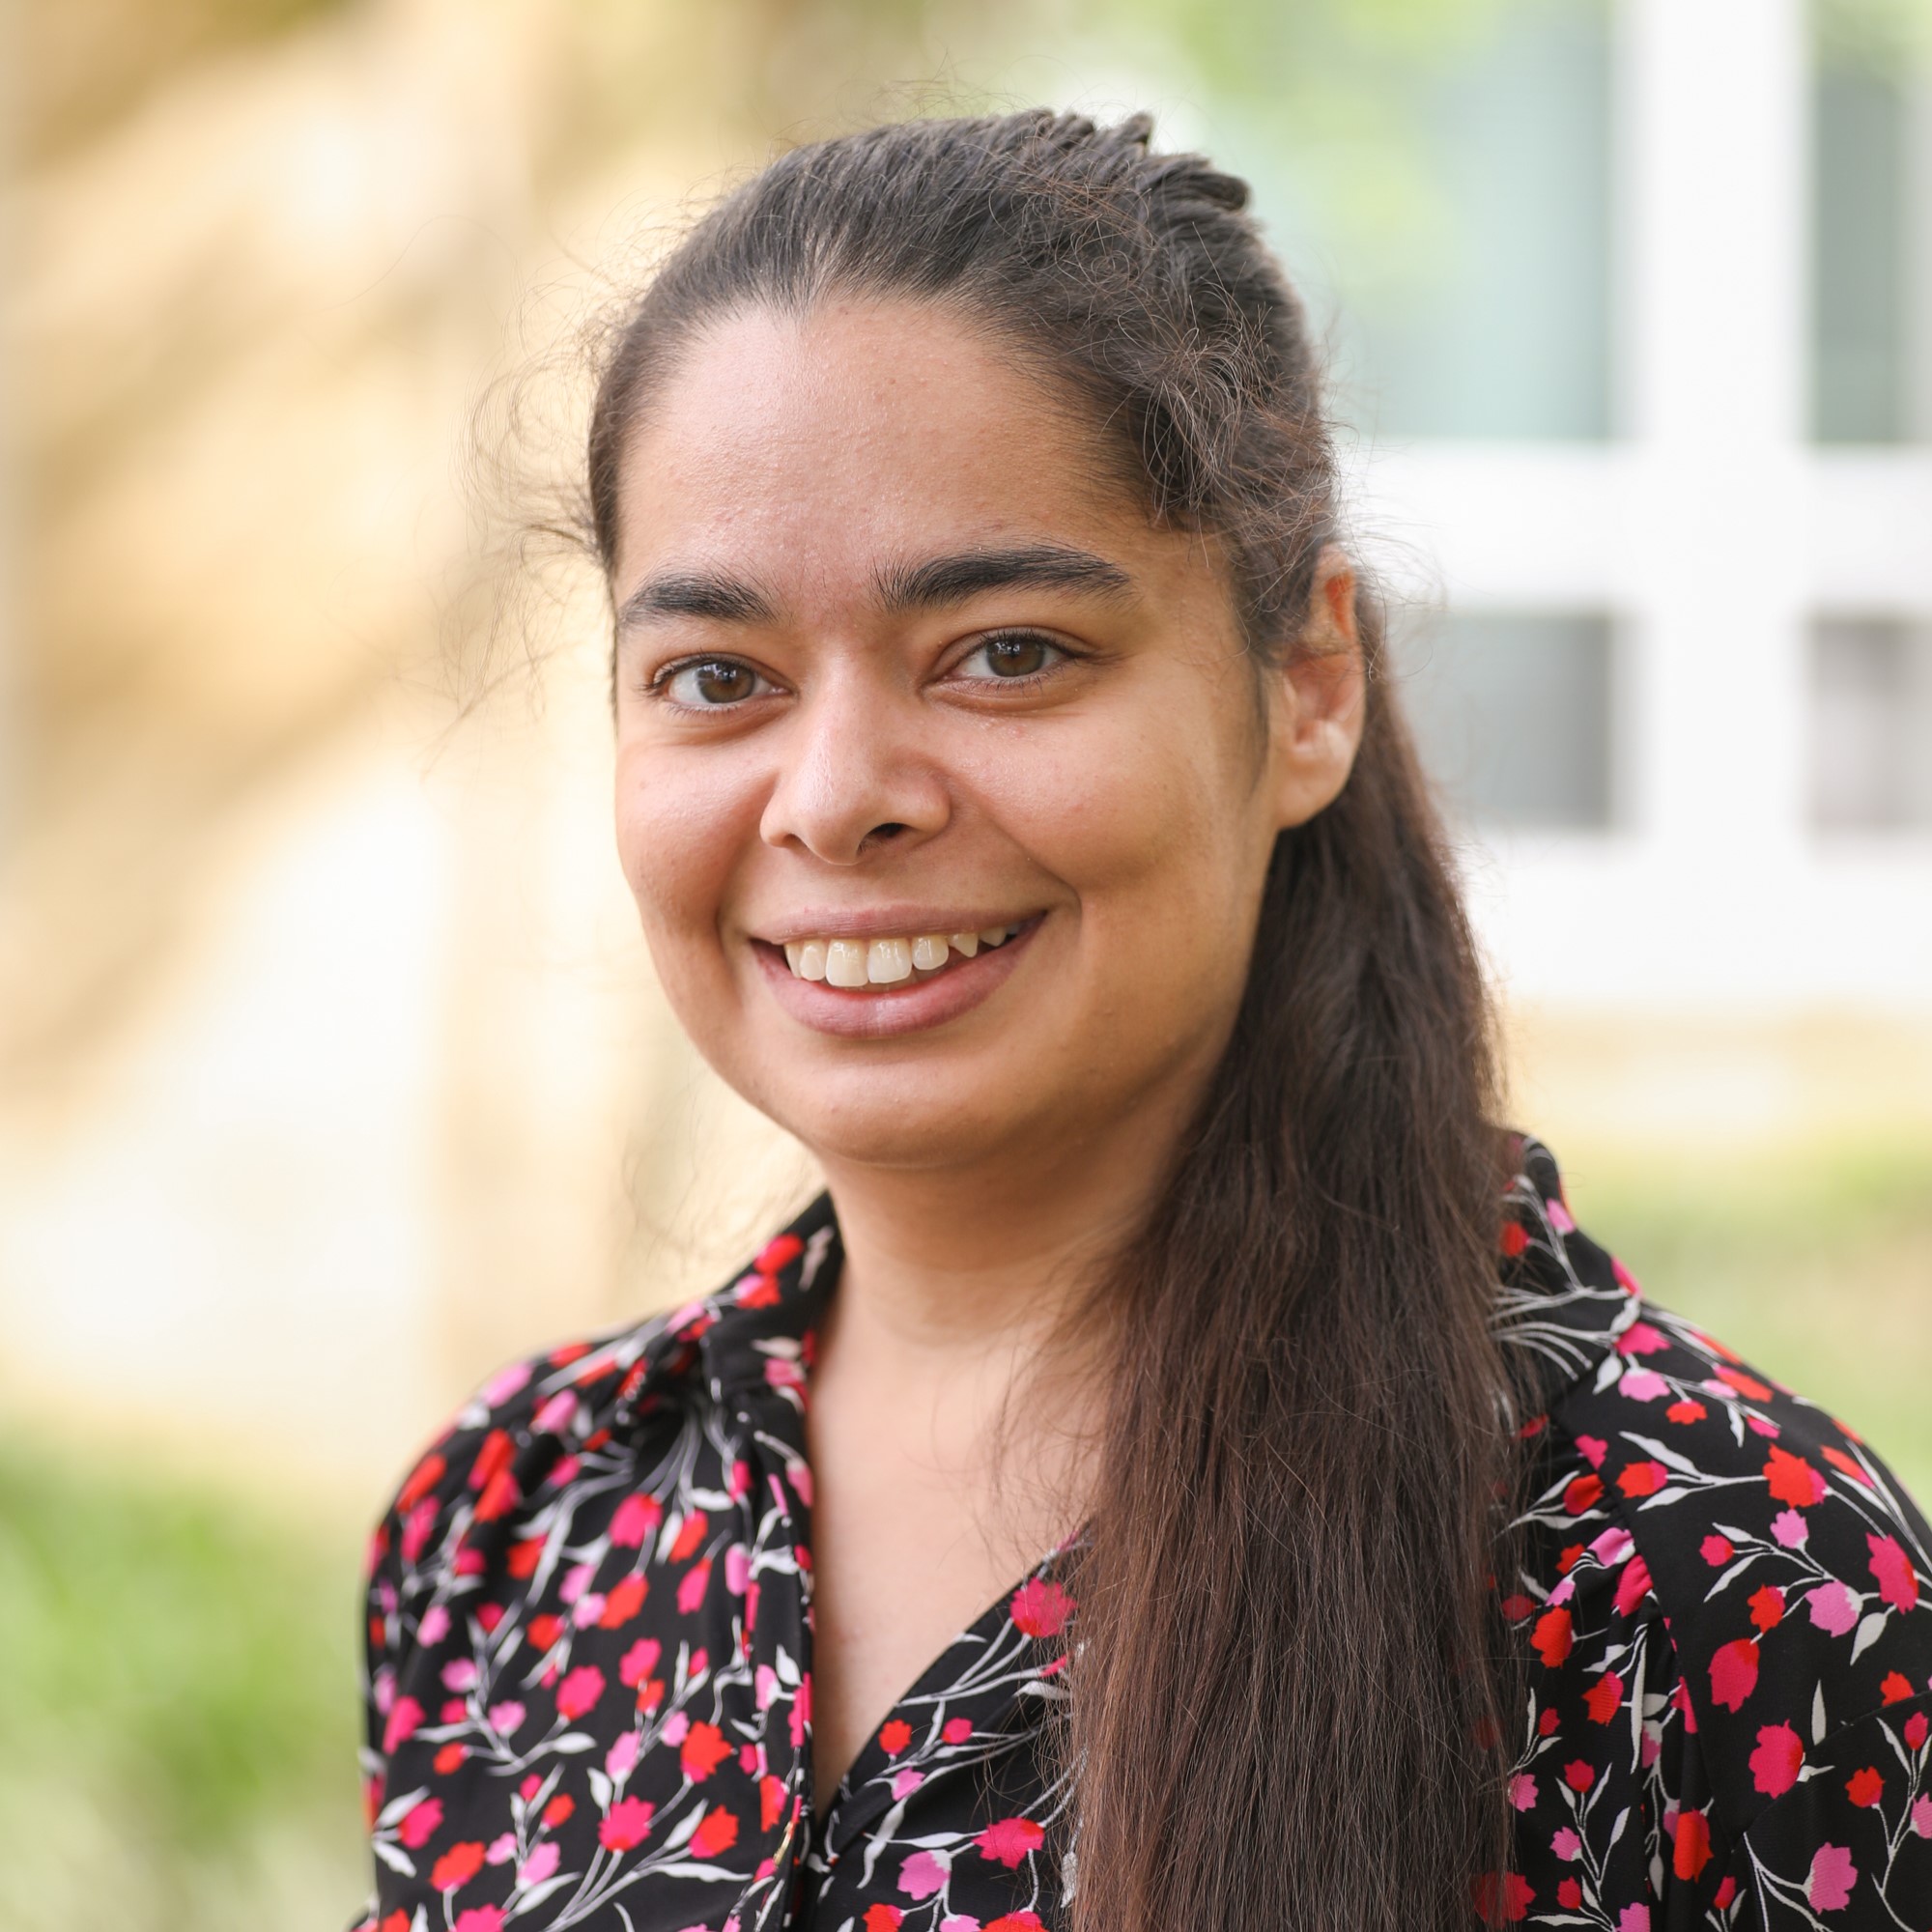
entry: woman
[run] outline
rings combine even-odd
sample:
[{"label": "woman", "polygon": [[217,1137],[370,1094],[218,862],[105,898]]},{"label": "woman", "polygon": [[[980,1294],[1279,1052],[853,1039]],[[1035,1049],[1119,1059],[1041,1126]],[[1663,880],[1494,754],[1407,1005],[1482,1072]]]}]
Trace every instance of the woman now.
[{"label": "woman", "polygon": [[613,597],[617,841],[664,985],[721,1075],[812,1150],[829,1190],[708,1300],[499,1374],[416,1467],[376,1537],[368,1623],[375,1927],[847,1928],[1433,1927],[1487,1921],[1614,1927],[1932,1924],[1932,1532],[1858,1438],[1661,1309],[1573,1225],[1548,1153],[1495,1129],[1483,991],[1440,837],[1383,672],[1378,618],[1335,532],[1333,462],[1299,309],[1225,174],[1148,148],[1148,128],[1042,114],[894,127],[791,153],[695,227],[635,307],[604,369],[587,450],[590,527]]}]

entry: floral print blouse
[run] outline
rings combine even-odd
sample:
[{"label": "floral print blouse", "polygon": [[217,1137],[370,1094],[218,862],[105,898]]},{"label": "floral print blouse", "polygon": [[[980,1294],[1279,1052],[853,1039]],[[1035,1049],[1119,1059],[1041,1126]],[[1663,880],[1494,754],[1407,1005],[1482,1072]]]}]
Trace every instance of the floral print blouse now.
[{"label": "floral print blouse", "polygon": [[[827,1932],[1019,1932],[1065,1923],[1067,1793],[1047,1780],[1037,1749],[1078,1612],[1051,1555],[930,1662],[860,1753],[823,1816],[811,1804],[810,1477],[803,1420],[816,1324],[838,1269],[837,1223],[823,1196],[718,1293],[624,1332],[507,1368],[489,1382],[412,1472],[373,1539],[368,1593],[366,1779],[376,1887],[356,1932],[686,1932],[820,1926]],[[1529,1676],[1513,1747],[1516,1868],[1480,1887],[1514,1923],[1649,1932],[1688,1928],[1932,1928],[1932,1530],[1883,1464],[1853,1433],[1641,1294],[1625,1270],[1575,1228],[1548,1151],[1527,1141],[1501,1219],[1496,1319],[1534,1393],[1520,1427],[1533,1462],[1517,1568],[1496,1581]]]}]

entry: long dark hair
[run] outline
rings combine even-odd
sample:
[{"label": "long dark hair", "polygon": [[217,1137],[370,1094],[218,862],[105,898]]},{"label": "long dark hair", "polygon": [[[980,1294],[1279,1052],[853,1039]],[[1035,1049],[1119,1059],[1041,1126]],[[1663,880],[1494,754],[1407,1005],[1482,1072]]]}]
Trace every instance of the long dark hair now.
[{"label": "long dark hair", "polygon": [[[1095,1500],[1074,1568],[1079,1634],[1060,1751],[1077,1788],[1071,1919],[1080,1932],[1175,1932],[1237,1925],[1361,1932],[1467,1924],[1507,1861],[1509,1832],[1497,1738],[1509,1698],[1489,1577],[1510,1469],[1504,1374],[1491,1331],[1502,1177],[1483,982],[1437,822],[1384,673],[1380,611],[1365,592],[1356,611],[1369,674],[1365,731],[1351,777],[1334,805],[1278,839],[1235,1036],[1162,1194],[1101,1285],[1119,1350]],[[695,325],[753,303],[797,311],[831,292],[942,303],[992,330],[1085,403],[1151,517],[1219,540],[1250,651],[1265,665],[1298,648],[1321,548],[1334,535],[1335,463],[1301,307],[1246,212],[1247,186],[1196,156],[1152,154],[1145,116],[1111,127],[1041,110],[999,118],[907,122],[788,153],[695,225],[612,337],[587,444],[590,521],[607,571],[618,549],[618,476],[630,429]]]}]

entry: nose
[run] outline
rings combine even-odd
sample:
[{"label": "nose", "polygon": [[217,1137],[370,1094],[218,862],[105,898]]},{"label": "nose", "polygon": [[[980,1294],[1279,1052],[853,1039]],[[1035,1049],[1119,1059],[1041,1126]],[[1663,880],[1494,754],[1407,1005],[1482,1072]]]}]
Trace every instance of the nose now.
[{"label": "nose", "polygon": [[915,701],[854,674],[823,683],[802,701],[783,735],[782,760],[761,819],[760,835],[769,845],[798,849],[831,865],[853,866],[889,843],[914,844],[941,830],[950,816],[951,803],[943,774],[924,742]]}]

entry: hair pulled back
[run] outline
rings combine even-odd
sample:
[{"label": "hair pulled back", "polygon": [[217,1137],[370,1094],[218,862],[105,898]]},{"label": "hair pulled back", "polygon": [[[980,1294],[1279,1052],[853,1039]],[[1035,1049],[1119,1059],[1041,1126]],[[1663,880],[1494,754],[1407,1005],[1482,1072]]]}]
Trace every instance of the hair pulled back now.
[{"label": "hair pulled back", "polygon": [[[1356,611],[1369,670],[1365,734],[1349,782],[1328,810],[1278,838],[1234,1038],[1160,1196],[1101,1284],[1118,1345],[1099,1487],[1074,1570],[1078,1638],[1060,1749],[1075,1788],[1069,1919],[1078,1932],[1220,1932],[1233,1925],[1378,1932],[1466,1924],[1509,1855],[1497,1724],[1510,1706],[1489,1579],[1511,1470],[1504,1373],[1491,1330],[1502,1162],[1482,978],[1434,811],[1383,673],[1379,611],[1365,594]],[[795,313],[831,294],[943,304],[997,334],[1087,409],[1151,519],[1210,535],[1222,550],[1249,650],[1264,664],[1297,650],[1321,552],[1334,532],[1335,464],[1301,307],[1248,214],[1246,185],[1193,156],[1152,154],[1146,116],[1112,127],[1042,110],[996,118],[908,122],[789,152],[696,223],[616,334],[596,397],[587,454],[592,534],[608,571],[617,558],[619,470],[631,431],[696,328],[754,304]]]}]

